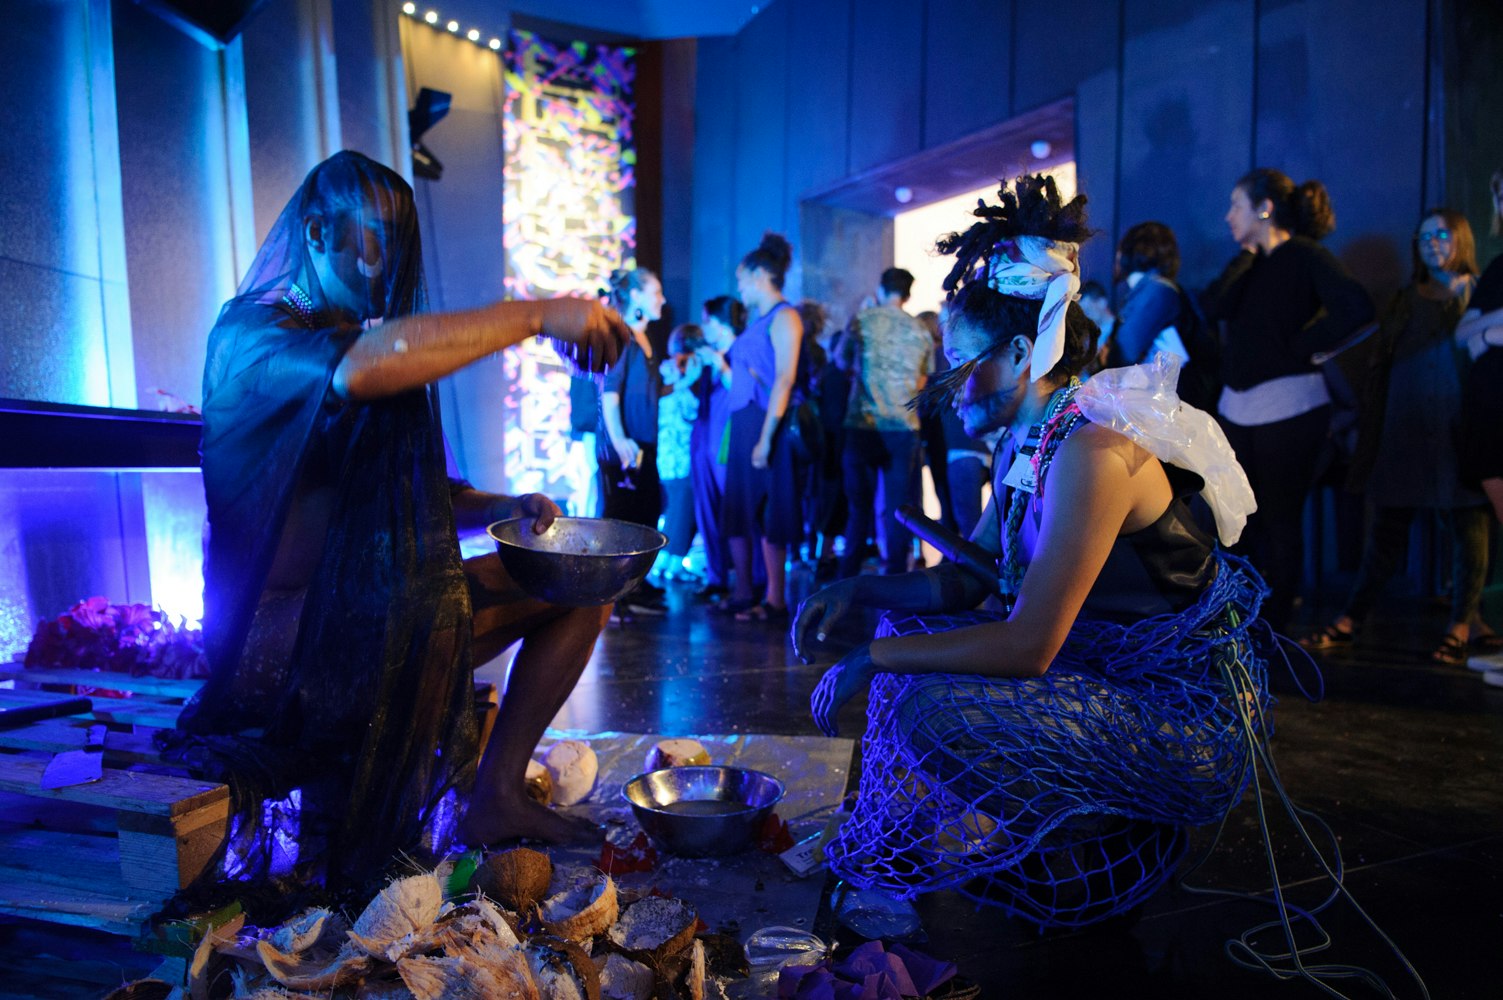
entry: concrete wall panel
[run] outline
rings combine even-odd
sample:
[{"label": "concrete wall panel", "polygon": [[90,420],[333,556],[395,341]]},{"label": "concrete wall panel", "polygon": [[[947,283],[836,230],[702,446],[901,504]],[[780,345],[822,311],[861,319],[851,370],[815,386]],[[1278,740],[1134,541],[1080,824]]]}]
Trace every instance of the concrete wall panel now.
[{"label": "concrete wall panel", "polygon": [[1247,167],[1252,132],[1253,14],[1246,4],[1128,0],[1125,52],[1118,223],[1113,242],[1131,225],[1151,219],[1168,224],[1179,237],[1185,282],[1199,286],[1214,277],[1236,250],[1223,223],[1229,189]]},{"label": "concrete wall panel", "polygon": [[931,0],[926,4],[923,147],[938,146],[1009,118],[1012,63],[1012,0]]},{"label": "concrete wall panel", "polygon": [[856,173],[917,152],[922,148],[924,57],[924,5],[898,0],[865,0],[855,5],[852,27],[851,75],[852,79],[849,172]]}]

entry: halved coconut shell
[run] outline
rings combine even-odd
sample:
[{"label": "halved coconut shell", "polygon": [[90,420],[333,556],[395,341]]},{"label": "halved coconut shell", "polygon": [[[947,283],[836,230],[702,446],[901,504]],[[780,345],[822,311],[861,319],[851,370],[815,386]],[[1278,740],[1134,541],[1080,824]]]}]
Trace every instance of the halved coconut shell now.
[{"label": "halved coconut shell", "polygon": [[676,738],[662,740],[655,743],[646,756],[644,770],[648,772],[666,768],[688,766],[706,766],[712,763],[711,757],[701,742],[691,739]]},{"label": "halved coconut shell", "polygon": [[524,948],[529,966],[542,996],[554,1000],[601,1000],[598,972],[588,955],[576,945],[563,939],[548,937],[538,937],[530,940]]},{"label": "halved coconut shell", "polygon": [[619,908],[616,887],[611,877],[592,869],[566,873],[550,887],[550,895],[540,904],[539,912],[543,928],[549,934],[575,942],[584,942],[606,931],[617,919]]},{"label": "halved coconut shell", "polygon": [[472,888],[514,912],[521,913],[529,909],[547,893],[553,877],[553,865],[547,854],[525,848],[515,848],[510,850],[490,855],[477,870],[472,881]]},{"label": "halved coconut shell", "polygon": [[650,896],[639,900],[627,908],[607,933],[612,942],[629,953],[646,955],[658,959],[674,955],[687,949],[693,939],[697,918],[696,912],[682,900],[664,897]]}]

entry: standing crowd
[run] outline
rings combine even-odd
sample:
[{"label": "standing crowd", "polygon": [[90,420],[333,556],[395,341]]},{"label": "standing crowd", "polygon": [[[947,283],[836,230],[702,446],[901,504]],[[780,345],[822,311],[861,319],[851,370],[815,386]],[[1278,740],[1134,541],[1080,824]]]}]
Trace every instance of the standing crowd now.
[{"label": "standing crowd", "polygon": [[[1179,248],[1172,229],[1150,220],[1129,227],[1117,245],[1112,287],[1090,280],[1079,288],[1079,305],[1101,332],[1086,375],[1172,355],[1180,361],[1179,398],[1217,417],[1250,481],[1258,506],[1236,551],[1248,556],[1272,588],[1263,616],[1278,630],[1289,630],[1305,567],[1305,504],[1316,482],[1340,481],[1366,499],[1365,540],[1357,580],[1341,615],[1301,639],[1311,649],[1349,645],[1401,566],[1415,515],[1433,511],[1451,535],[1451,620],[1432,652],[1436,662],[1490,668],[1503,643],[1479,613],[1493,523],[1503,512],[1496,414],[1503,339],[1503,266],[1496,261],[1480,279],[1474,237],[1464,215],[1444,207],[1425,212],[1413,231],[1411,281],[1380,308],[1321,241],[1336,228],[1331,200],[1319,180],[1297,184],[1278,170],[1258,168],[1234,184],[1225,221],[1238,251],[1218,277],[1198,293],[1178,284]],[[821,303],[792,304],[782,294],[792,247],[772,232],[736,268],[737,296],[706,301],[699,322],[674,329],[665,359],[654,359],[642,329],[662,312],[662,291],[650,271],[621,271],[612,280],[611,301],[638,333],[601,395],[600,513],[663,526],[670,540],[659,578],[689,578],[685,560],[697,532],[704,546],[702,595],[739,620],[786,621],[785,570],[790,558],[808,561],[819,579],[906,571],[919,557],[897,510],[921,500],[926,466],[945,526],[968,536],[978,530],[997,438],[968,435],[953,411],[923,414],[909,404],[949,365],[941,348],[940,315],[906,311],[914,276],[890,267],[848,322],[836,328]],[[618,607],[620,616],[662,613],[661,593],[650,582]],[[625,482],[661,478],[662,485],[618,501]],[[637,421],[613,420],[631,392]],[[1495,215],[1503,219],[1502,175],[1494,177]]]}]

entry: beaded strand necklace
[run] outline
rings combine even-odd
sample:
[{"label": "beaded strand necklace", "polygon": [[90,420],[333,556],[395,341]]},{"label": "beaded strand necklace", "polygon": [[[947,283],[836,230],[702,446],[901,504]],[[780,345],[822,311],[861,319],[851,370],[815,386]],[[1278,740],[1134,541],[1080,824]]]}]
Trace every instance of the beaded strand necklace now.
[{"label": "beaded strand necklace", "polygon": [[282,302],[294,313],[304,326],[311,330],[316,329],[313,321],[315,314],[315,309],[312,301],[307,293],[294,283],[290,285],[282,297]]},{"label": "beaded strand necklace", "polygon": [[1039,428],[1039,443],[1030,460],[1036,489],[1032,495],[1020,488],[1012,488],[1007,507],[1007,515],[1003,535],[1004,553],[999,582],[1002,593],[1015,598],[1020,588],[1023,572],[1021,549],[1021,528],[1030,499],[1036,502],[1042,501],[1047,470],[1061,445],[1085,419],[1073,399],[1083,384],[1079,378],[1072,377],[1069,382],[1052,394]]}]

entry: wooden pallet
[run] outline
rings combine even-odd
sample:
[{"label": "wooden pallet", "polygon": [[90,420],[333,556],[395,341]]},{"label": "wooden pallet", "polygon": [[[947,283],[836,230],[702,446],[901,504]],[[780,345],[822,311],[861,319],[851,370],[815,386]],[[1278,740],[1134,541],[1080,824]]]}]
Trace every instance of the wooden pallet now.
[{"label": "wooden pallet", "polygon": [[[203,872],[226,836],[229,817],[229,788],[170,772],[154,749],[154,732],[174,726],[184,704],[204,682],[196,680],[168,680],[86,670],[30,669],[10,664],[0,666],[0,703],[23,704],[52,700],[80,685],[129,694],[129,698],[90,695],[91,713],[41,721],[0,733],[0,912],[136,937],[164,901]],[[104,747],[104,777],[97,782],[53,790],[41,789],[38,780],[53,754],[83,746],[85,729],[94,721],[109,724]],[[499,694],[494,685],[477,683],[475,705],[486,738],[498,712]]]},{"label": "wooden pallet", "polygon": [[[154,729],[174,724],[184,701],[201,682],[165,681],[83,671],[0,671],[0,678],[40,686],[88,684],[133,693],[129,698],[93,698],[92,713],[37,722],[0,733],[0,895],[0,913],[136,936],[163,902],[203,872],[226,836],[230,805],[228,787],[169,772],[158,756],[152,742]],[[82,747],[87,726],[96,721],[112,725],[105,742],[103,777],[97,782],[50,790],[39,787],[42,774],[53,754]],[[57,698],[55,691],[0,689],[0,703],[21,704]]]}]

